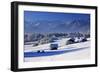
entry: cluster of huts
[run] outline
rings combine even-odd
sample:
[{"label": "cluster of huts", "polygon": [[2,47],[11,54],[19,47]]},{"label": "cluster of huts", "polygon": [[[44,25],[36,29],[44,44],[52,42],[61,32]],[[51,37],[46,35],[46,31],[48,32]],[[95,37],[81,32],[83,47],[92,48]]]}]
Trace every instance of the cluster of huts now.
[{"label": "cluster of huts", "polygon": [[67,45],[77,43],[83,42],[87,41],[87,38],[83,37],[79,37],[81,38],[71,38],[66,41],[63,43],[61,44],[63,45],[59,44],[60,43],[54,43],[50,45],[51,50],[58,50],[56,49],[60,46],[59,45],[61,46],[64,45]]},{"label": "cluster of huts", "polygon": [[83,37],[79,38],[71,38],[67,41],[66,45],[69,44],[77,43],[82,42],[88,41],[87,40],[87,38]]}]

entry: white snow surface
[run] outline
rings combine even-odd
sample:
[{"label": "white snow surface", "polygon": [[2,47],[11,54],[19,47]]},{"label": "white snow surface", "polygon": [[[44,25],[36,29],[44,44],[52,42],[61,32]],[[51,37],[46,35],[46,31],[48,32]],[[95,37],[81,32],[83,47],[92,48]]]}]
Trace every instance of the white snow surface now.
[{"label": "white snow surface", "polygon": [[[68,45],[65,45],[64,41],[69,40],[67,39],[62,39],[64,40],[60,40],[60,42],[62,45],[61,44],[59,48],[58,49],[58,50],[62,50],[67,49],[65,50],[76,49],[80,48],[78,49],[82,48],[82,50],[79,50],[65,53],[57,55],[50,56],[38,57],[28,57],[26,58],[25,56],[24,61],[26,62],[30,62],[45,61],[54,61],[69,60],[79,60],[90,59],[90,53],[91,55],[90,46],[90,40],[89,40],[85,42],[76,43]],[[33,45],[25,45],[25,52],[30,52],[39,50],[44,49],[42,50],[46,49],[50,49],[50,43],[42,45],[41,45],[34,47],[31,46]],[[59,43],[59,42],[55,42],[58,43]]]},{"label": "white snow surface", "polygon": [[[38,50],[45,50],[50,49],[50,44],[52,43],[46,43],[48,44],[44,44],[33,47],[31,43],[31,45],[24,45],[25,52],[37,51]],[[70,38],[66,38],[66,39],[57,40],[56,42],[53,42],[59,45],[59,49],[58,47],[59,50],[60,48],[61,47],[66,45],[66,41]]]}]

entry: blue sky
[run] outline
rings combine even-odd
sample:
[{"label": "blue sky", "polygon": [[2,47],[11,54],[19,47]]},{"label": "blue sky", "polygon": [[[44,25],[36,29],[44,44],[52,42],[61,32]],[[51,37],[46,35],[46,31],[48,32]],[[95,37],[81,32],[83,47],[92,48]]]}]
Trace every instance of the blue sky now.
[{"label": "blue sky", "polygon": [[66,20],[79,19],[89,19],[89,14],[85,14],[73,13],[64,13],[50,12],[44,12],[30,11],[24,11],[24,14],[25,20],[31,20],[29,21],[38,20]]},{"label": "blue sky", "polygon": [[[75,32],[73,31],[80,32],[85,32],[90,30],[90,14],[74,13],[66,13],[50,12],[46,12],[30,11],[24,11],[24,26],[25,32],[36,32],[41,33],[46,32],[44,33],[48,32],[46,33],[53,32]],[[69,21],[70,23],[70,24],[68,23]]]}]

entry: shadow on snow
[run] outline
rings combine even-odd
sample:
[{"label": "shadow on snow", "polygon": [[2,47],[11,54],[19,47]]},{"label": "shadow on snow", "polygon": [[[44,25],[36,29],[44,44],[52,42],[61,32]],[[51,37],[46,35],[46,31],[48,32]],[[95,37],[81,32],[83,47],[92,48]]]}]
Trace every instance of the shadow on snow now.
[{"label": "shadow on snow", "polygon": [[72,49],[68,48],[71,50],[66,49],[62,50],[57,51],[59,50],[53,50],[42,52],[38,52],[40,53],[36,52],[24,52],[24,57],[39,57],[50,56],[62,54],[76,51],[82,50],[87,48],[89,47],[83,47],[85,48]]}]

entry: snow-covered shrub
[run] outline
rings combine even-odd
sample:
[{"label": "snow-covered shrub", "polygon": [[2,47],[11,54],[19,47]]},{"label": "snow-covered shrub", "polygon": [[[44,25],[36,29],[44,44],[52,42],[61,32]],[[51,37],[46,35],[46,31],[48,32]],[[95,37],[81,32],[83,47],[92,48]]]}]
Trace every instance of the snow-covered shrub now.
[{"label": "snow-covered shrub", "polygon": [[74,38],[70,38],[66,43],[66,45],[75,43],[75,39]]},{"label": "snow-covered shrub", "polygon": [[86,37],[85,39],[84,37],[81,42],[83,42],[87,41]]},{"label": "snow-covered shrub", "polygon": [[38,46],[38,43],[34,43],[33,46]]}]

